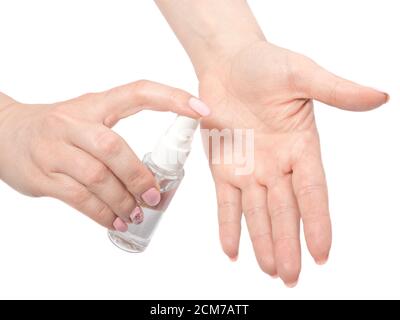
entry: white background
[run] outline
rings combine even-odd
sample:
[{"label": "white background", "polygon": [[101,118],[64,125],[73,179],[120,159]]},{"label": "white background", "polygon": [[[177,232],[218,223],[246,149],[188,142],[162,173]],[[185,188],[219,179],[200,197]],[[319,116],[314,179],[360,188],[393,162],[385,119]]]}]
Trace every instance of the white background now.
[{"label": "white background", "polygon": [[[391,92],[391,102],[380,109],[364,114],[354,114],[315,104],[329,186],[334,233],[334,241],[329,263],[323,267],[316,266],[306,251],[303,252],[303,269],[298,287],[287,290],[279,280],[272,280],[258,269],[244,224],[239,261],[233,264],[223,254],[219,246],[214,189],[198,136],[187,169],[187,175],[147,251],[138,255],[123,253],[110,243],[104,230],[82,215],[53,199],[31,199],[20,195],[0,182],[0,298],[173,298],[249,298],[262,299],[285,298],[400,298],[400,188],[399,153],[400,121],[399,95],[400,89],[400,1],[391,0],[267,1],[255,0],[250,3],[269,40],[277,44],[308,55],[327,68],[342,76]],[[54,102],[92,91],[102,90],[138,79],[145,78],[184,88],[196,94],[197,83],[188,58],[152,1],[112,0],[0,0],[0,90],[23,102]],[[149,151],[174,115],[145,112],[119,124],[116,130],[125,137],[140,156]]]}]

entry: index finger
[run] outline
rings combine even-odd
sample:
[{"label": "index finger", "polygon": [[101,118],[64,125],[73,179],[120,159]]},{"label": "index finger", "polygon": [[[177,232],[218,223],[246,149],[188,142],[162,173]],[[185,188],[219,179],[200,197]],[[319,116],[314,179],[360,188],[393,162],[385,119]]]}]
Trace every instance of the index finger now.
[{"label": "index finger", "polygon": [[100,108],[102,111],[105,124],[109,123],[114,124],[120,120],[136,113],[142,110],[147,109],[157,111],[169,111],[192,118],[198,118],[209,115],[210,110],[204,103],[187,92],[183,90],[155,82],[146,80],[140,80],[135,82],[114,88],[99,94]]}]

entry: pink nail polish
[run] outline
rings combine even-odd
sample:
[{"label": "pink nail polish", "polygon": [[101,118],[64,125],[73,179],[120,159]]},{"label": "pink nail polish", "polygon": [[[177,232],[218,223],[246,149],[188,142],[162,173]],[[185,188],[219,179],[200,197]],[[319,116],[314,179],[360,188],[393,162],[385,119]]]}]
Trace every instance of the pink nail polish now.
[{"label": "pink nail polish", "polygon": [[156,188],[152,188],[150,189],[141,195],[142,198],[145,203],[150,206],[153,207],[159,204],[161,197],[160,193]]},{"label": "pink nail polish", "polygon": [[114,228],[118,231],[120,232],[124,232],[128,231],[128,225],[120,218],[116,218],[113,224]]},{"label": "pink nail polish", "polygon": [[189,99],[189,105],[191,108],[202,116],[206,116],[210,115],[211,112],[209,108],[205,103],[200,100],[196,98],[193,97]]},{"label": "pink nail polish", "polygon": [[137,225],[143,222],[144,218],[144,215],[140,207],[136,207],[130,216],[132,223],[133,223]]}]

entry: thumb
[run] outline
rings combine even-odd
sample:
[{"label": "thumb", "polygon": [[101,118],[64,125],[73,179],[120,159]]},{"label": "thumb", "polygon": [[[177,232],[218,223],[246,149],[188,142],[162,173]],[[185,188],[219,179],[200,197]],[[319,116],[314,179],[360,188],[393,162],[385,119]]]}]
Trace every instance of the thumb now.
[{"label": "thumb", "polygon": [[307,85],[306,92],[310,98],[318,100],[326,104],[343,109],[353,111],[367,111],[378,107],[388,102],[390,97],[387,93],[381,92],[372,88],[366,87],[337,76],[324,69],[313,62],[309,62],[310,64],[307,69],[306,76],[310,82]]},{"label": "thumb", "polygon": [[121,119],[125,118],[138,112],[145,109],[160,111],[170,111],[175,113],[193,118],[198,118],[210,115],[210,110],[206,104],[191,95],[185,91],[158,83],[146,80],[141,80],[112,89],[100,94],[100,108],[103,115],[103,119],[105,124],[113,125]]}]

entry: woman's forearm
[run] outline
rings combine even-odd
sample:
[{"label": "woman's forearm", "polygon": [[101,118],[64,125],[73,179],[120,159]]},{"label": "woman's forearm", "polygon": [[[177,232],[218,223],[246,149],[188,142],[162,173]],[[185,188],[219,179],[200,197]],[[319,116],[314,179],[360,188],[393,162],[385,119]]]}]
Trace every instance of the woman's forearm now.
[{"label": "woman's forearm", "polygon": [[231,53],[242,47],[260,40],[265,40],[264,36],[246,1],[244,0],[204,0],[200,1],[196,0],[155,0],[158,6],[187,52],[191,60],[198,75],[217,57],[226,53]]}]

